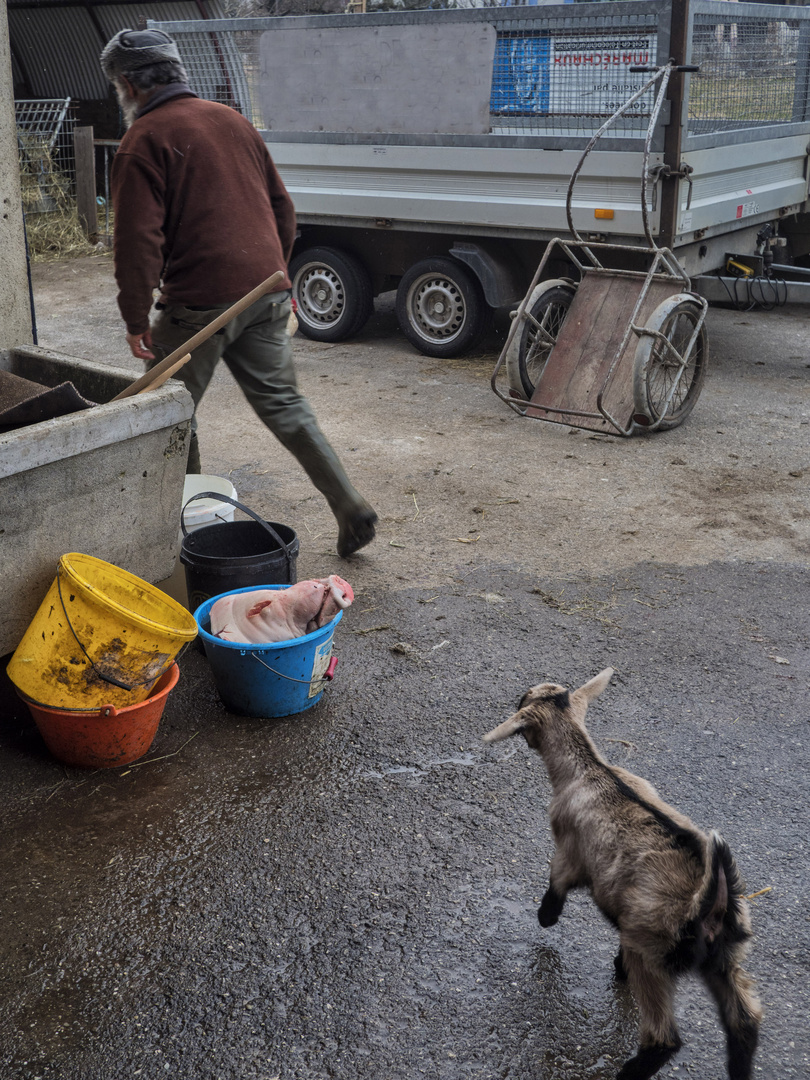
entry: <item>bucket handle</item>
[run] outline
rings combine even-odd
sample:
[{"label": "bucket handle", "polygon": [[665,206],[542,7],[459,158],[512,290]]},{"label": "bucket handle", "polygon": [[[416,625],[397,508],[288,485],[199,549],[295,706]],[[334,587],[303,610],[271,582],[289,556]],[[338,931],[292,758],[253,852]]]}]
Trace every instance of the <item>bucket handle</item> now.
[{"label": "bucket handle", "polygon": [[324,682],[333,680],[338,661],[337,656],[332,656],[325,672],[319,678],[306,680],[296,679],[281,672],[277,671],[261,660],[257,653],[246,653],[258,661],[261,665],[274,674],[289,681],[306,685],[310,685],[314,682]]},{"label": "bucket handle", "polygon": [[97,667],[78,637],[69,617],[61,591],[61,565],[57,563],[56,580],[58,594],[68,626],[79,647],[97,676],[103,681],[129,692],[140,686],[151,685],[163,676],[169,669],[169,666],[156,676],[151,676],[144,680],[139,680],[130,684],[121,681],[112,676],[107,674]]},{"label": "bucket handle", "polygon": [[189,535],[185,525],[184,516],[185,510],[191,502],[199,499],[208,498],[229,503],[251,517],[267,531],[284,553],[289,570],[292,561],[291,550],[292,544],[287,545],[269,523],[248,507],[226,495],[215,492],[202,492],[194,495],[185,503],[181,511],[181,528],[184,536]]}]

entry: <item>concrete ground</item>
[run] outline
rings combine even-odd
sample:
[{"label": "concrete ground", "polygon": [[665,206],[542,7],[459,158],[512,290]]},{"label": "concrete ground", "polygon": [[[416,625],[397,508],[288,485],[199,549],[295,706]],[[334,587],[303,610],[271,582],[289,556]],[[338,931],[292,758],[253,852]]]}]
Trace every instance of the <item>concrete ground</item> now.
[{"label": "concrete ground", "polygon": [[[695,822],[725,835],[746,879],[756,936],[749,963],[765,1012],[756,1076],[810,1076],[807,885],[808,631],[810,324],[804,311],[710,312],[711,370],[694,414],[674,432],[624,441],[517,418],[491,392],[488,381],[503,338],[503,326],[469,360],[441,362],[419,356],[400,337],[386,299],[356,342],[331,346],[295,339],[301,383],[351,474],[381,515],[377,542],[351,561],[337,559],[332,517],[299,468],[254,419],[226,372],[219,373],[199,412],[205,472],[230,477],[244,502],[300,537],[299,578],[341,572],[357,593],[336,634],[337,677],[313,710],[275,722],[226,712],[204,655],[190,648],[149,754],[129,767],[92,772],[53,760],[6,680],[0,686],[0,918],[0,1075],[8,1080],[194,1077],[228,1080],[584,1080],[608,1080],[636,1044],[636,1009],[611,977],[615,935],[585,895],[572,896],[557,927],[541,930],[534,911],[547,883],[549,786],[541,760],[519,739],[487,748],[480,736],[507,717],[526,687],[548,678],[575,687],[609,664],[617,674],[588,717],[592,735],[607,758],[644,776]],[[139,366],[126,356],[108,257],[34,267],[39,344],[66,353]],[[722,1034],[703,989],[686,980],[676,1002],[685,1047],[660,1075],[725,1076]]]}]

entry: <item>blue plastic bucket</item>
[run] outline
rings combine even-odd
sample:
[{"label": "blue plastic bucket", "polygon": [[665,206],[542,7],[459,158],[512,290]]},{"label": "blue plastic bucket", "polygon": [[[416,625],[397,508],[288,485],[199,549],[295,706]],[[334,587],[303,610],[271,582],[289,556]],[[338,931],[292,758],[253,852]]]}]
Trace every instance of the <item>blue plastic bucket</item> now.
[{"label": "blue plastic bucket", "polygon": [[[289,716],[309,709],[320,700],[327,682],[331,681],[338,660],[332,656],[332,645],[335,628],[342,617],[342,610],[325,626],[301,637],[276,643],[254,644],[231,642],[213,636],[210,632],[210,610],[219,596],[214,596],[204,602],[194,613],[203,647],[211,668],[220,698],[228,710],[248,716],[270,718]],[[270,584],[237,589],[220,595],[229,595],[261,589],[288,589],[289,585]]]}]

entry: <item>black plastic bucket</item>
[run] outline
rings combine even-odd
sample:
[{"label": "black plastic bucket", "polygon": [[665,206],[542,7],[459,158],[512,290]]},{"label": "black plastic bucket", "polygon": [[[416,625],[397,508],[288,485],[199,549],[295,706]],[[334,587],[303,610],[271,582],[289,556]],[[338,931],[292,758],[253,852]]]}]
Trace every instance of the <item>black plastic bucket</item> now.
[{"label": "black plastic bucket", "polygon": [[[290,526],[265,521],[246,506],[220,493],[204,492],[193,496],[186,503],[181,514],[182,542],[179,561],[184,564],[189,605],[192,611],[212,597],[241,588],[253,587],[258,588],[272,584],[291,585],[297,582],[296,564],[299,548],[298,536]],[[185,509],[194,499],[211,498],[230,503],[255,520],[218,523],[187,532],[184,521]]]}]

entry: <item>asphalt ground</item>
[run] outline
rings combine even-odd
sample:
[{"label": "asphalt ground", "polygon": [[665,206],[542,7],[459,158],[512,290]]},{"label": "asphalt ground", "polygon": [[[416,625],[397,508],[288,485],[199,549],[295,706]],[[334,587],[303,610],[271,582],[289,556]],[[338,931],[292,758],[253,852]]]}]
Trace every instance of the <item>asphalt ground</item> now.
[{"label": "asphalt ground", "polygon": [[[766,426],[798,385],[775,385],[766,400],[753,357],[746,368],[729,347],[747,336],[728,312],[715,317],[721,350],[714,379],[692,418],[654,451],[645,492],[625,473],[620,484],[635,487],[632,526],[654,550],[633,556],[612,526],[610,500],[597,504],[596,455],[607,464],[623,453],[645,475],[631,443],[581,442],[561,430],[517,420],[475,427],[465,418],[480,399],[481,367],[451,368],[470,453],[485,467],[494,447],[536,439],[535,470],[520,466],[522,519],[501,518],[468,478],[457,500],[468,516],[448,534],[445,506],[431,519],[420,470],[431,454],[470,473],[463,429],[450,450],[418,449],[423,461],[391,452],[390,474],[381,478],[411,510],[382,513],[380,540],[350,564],[329,555],[329,522],[296,477],[264,472],[255,446],[204,443],[204,467],[230,474],[242,493],[276,519],[291,521],[303,541],[298,576],[340,571],[356,586],[335,638],[336,679],[313,710],[276,721],[230,714],[221,703],[206,657],[193,646],[183,656],[157,737],[145,759],[113,771],[70,768],[53,759],[4,676],[0,686],[0,1075],[9,1080],[123,1080],[175,1076],[219,1080],[601,1080],[612,1077],[636,1044],[636,1011],[625,990],[613,984],[614,933],[584,893],[570,897],[559,924],[540,929],[534,911],[547,885],[549,787],[542,762],[520,739],[486,747],[480,737],[510,714],[526,687],[549,678],[575,688],[609,664],[617,674],[587,718],[596,743],[608,759],[644,776],[703,829],[715,828],[727,838],[747,883],[755,932],[749,967],[765,1009],[756,1074],[770,1079],[810,1076],[807,904],[808,690],[810,689],[803,495],[781,479],[764,498],[769,521],[734,524],[727,512],[702,532],[677,532],[657,454],[699,472],[704,461],[708,485],[715,462],[688,454],[717,430],[722,402],[759,397],[764,427],[734,436],[761,442],[757,466],[801,473],[807,447]],[[342,424],[357,429],[356,411],[374,362],[407,383],[423,363],[393,342],[385,321],[329,372],[347,383],[344,395],[319,399],[342,453],[351,453]],[[710,1001],[697,982],[685,980],[676,1003],[684,1047],[660,1075],[725,1076],[723,1039]],[[581,461],[573,523],[545,498],[574,442]],[[775,325],[780,333],[806,336],[804,320],[772,324],[751,347],[758,358]],[[316,394],[318,353],[302,345],[302,375]],[[387,414],[393,440],[412,438],[398,413]],[[231,391],[210,390],[209,418]],[[659,539],[664,515],[672,549]]]}]

